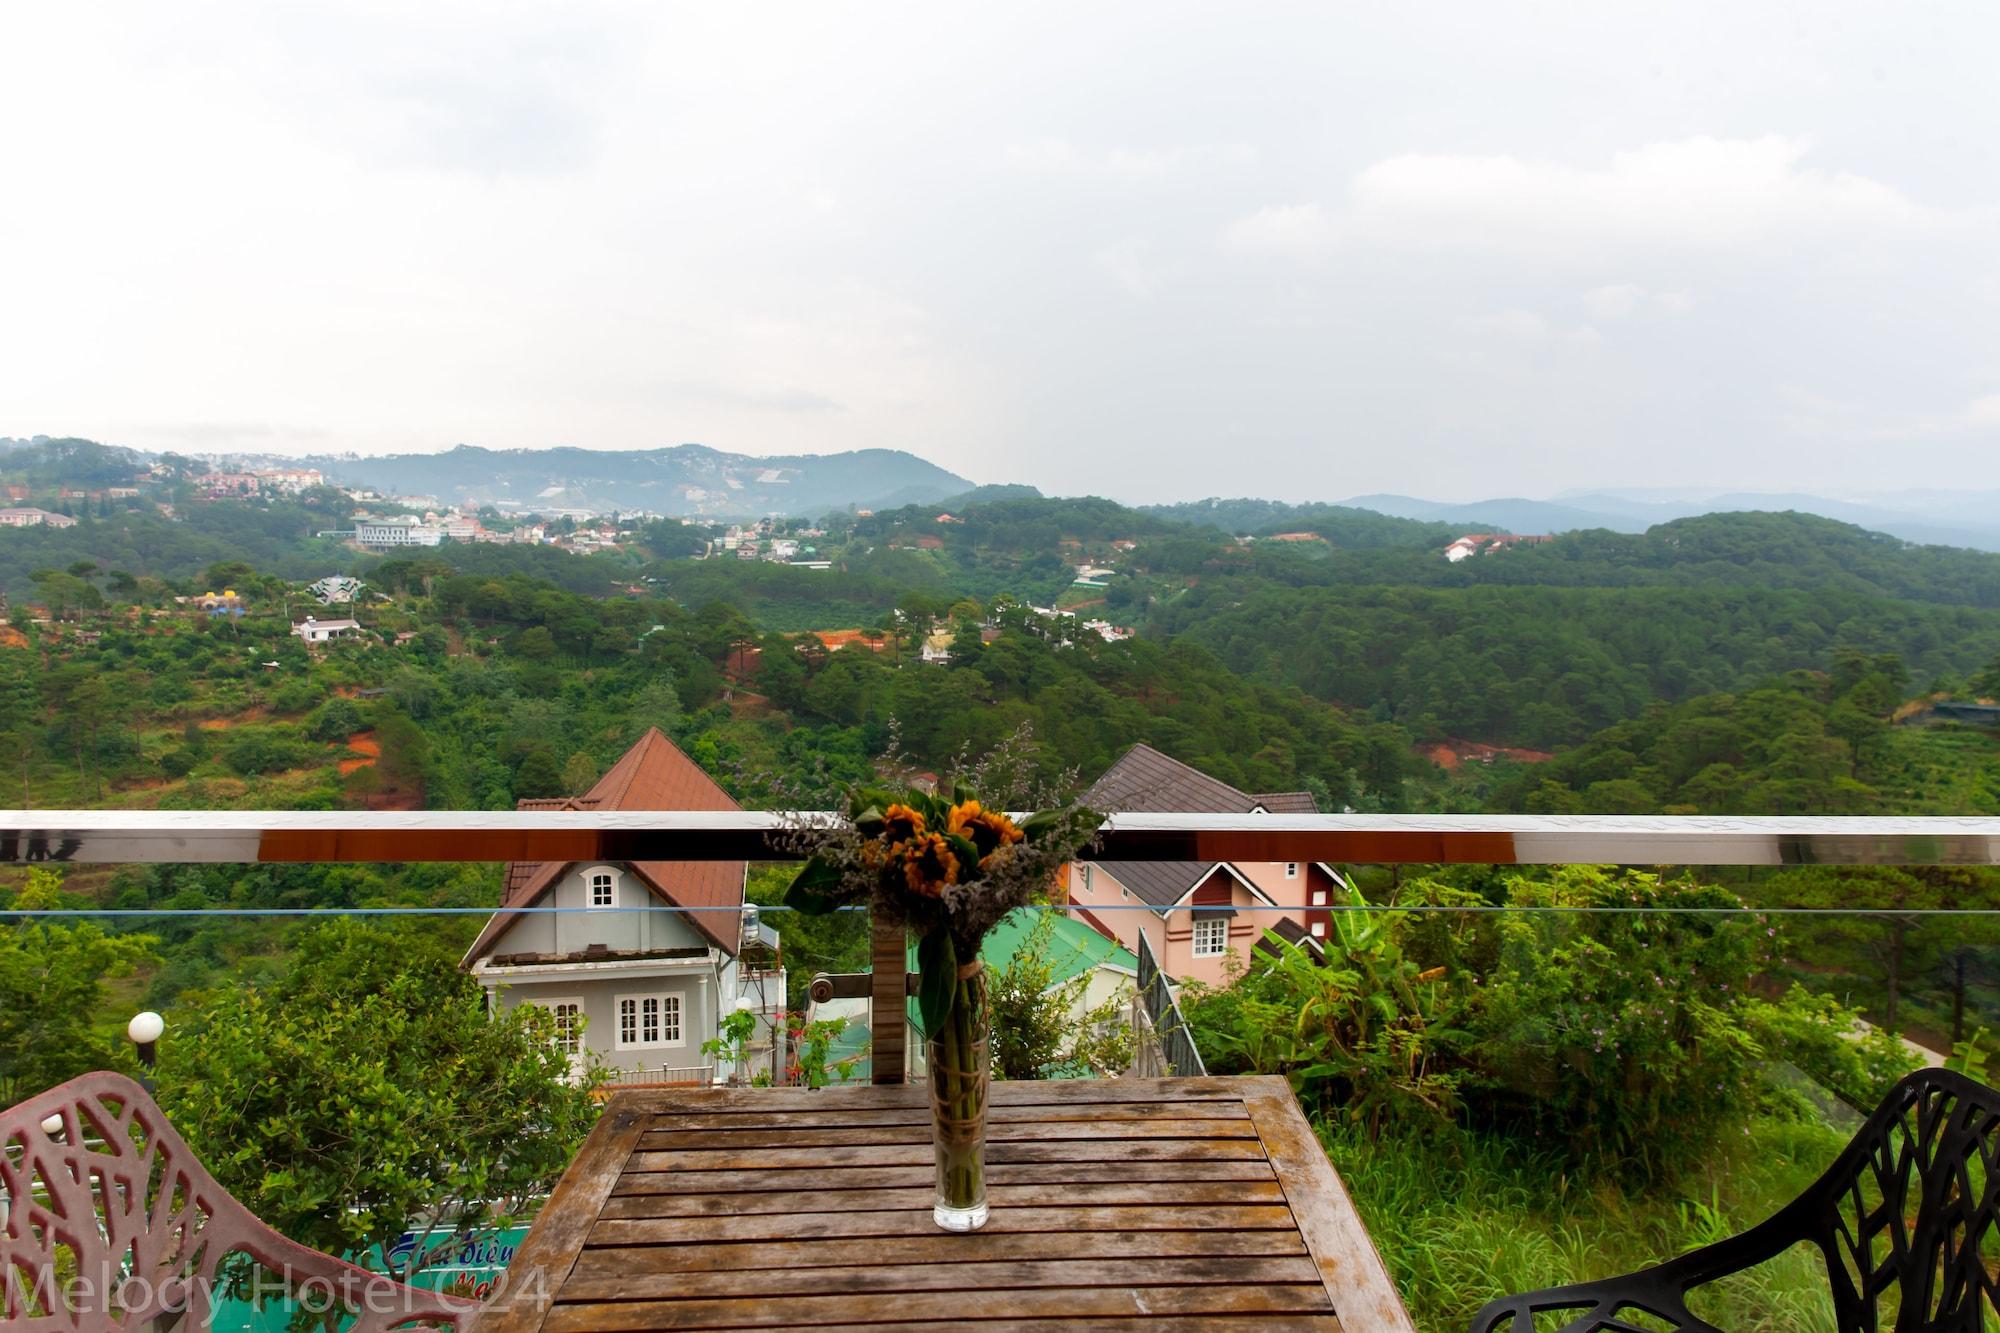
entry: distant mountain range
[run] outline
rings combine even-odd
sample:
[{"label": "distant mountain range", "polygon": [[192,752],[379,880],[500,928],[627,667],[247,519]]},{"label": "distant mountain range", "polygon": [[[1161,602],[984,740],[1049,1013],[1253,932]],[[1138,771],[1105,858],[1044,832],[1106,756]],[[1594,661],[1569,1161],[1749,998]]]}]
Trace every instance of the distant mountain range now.
[{"label": "distant mountain range", "polygon": [[1847,522],[1914,542],[2000,551],[2000,491],[1911,490],[1882,493],[1865,502],[1794,493],[1731,492],[1688,490],[1606,490],[1564,493],[1546,501],[1512,497],[1461,503],[1443,503],[1399,495],[1372,494],[1341,501],[1342,505],[1398,517],[1457,525],[1470,530],[1490,529],[1521,533],[1549,533],[1595,528],[1638,534],[1659,523],[1711,513],[1746,511],[1799,511]]},{"label": "distant mountain range", "polygon": [[850,507],[878,509],[943,500],[972,490],[974,483],[905,451],[873,449],[823,455],[747,456],[686,443],[676,447],[626,452],[570,448],[495,450],[463,445],[441,453],[310,459],[306,461],[340,486],[372,488],[385,494],[434,497],[442,502],[549,510],[560,508],[642,510],[687,517],[813,516]]}]

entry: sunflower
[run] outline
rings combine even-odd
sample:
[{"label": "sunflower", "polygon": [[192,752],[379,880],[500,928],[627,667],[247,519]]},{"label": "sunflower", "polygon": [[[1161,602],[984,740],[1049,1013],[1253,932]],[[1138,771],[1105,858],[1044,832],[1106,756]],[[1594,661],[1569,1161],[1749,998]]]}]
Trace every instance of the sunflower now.
[{"label": "sunflower", "polygon": [[960,860],[943,834],[928,833],[919,835],[905,843],[902,849],[904,876],[911,891],[921,896],[932,898],[941,897],[944,886],[958,882]]},{"label": "sunflower", "polygon": [[985,809],[975,800],[968,800],[953,807],[948,818],[948,833],[968,839],[976,849],[982,862],[998,848],[1020,842],[1024,835],[1004,813]]},{"label": "sunflower", "polygon": [[922,813],[905,804],[891,804],[883,816],[883,824],[880,836],[884,842],[892,845],[906,842],[926,833],[926,820]]}]

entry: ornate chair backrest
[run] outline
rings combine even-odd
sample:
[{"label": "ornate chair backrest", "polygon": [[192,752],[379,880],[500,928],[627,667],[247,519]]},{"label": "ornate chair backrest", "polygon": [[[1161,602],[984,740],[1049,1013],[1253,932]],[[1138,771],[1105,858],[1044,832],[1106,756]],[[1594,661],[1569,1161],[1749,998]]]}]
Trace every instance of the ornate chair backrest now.
[{"label": "ornate chair backrest", "polygon": [[459,1326],[477,1307],[476,1303],[412,1288],[288,1240],[266,1226],[221,1188],[178,1135],[143,1087],[120,1074],[101,1072],[81,1076],[0,1114],[0,1323],[12,1333],[50,1333],[171,1326],[200,1329],[209,1325],[226,1259],[246,1255],[307,1301],[334,1301],[359,1314],[350,1333],[373,1333],[417,1323]]},{"label": "ornate chair backrest", "polygon": [[2000,1257],[2000,1234],[1995,1225],[2000,1206],[2000,1092],[1943,1068],[1916,1071],[1899,1082],[1832,1166],[1802,1197],[1741,1240],[1769,1229],[1775,1238],[1788,1231],[1814,1241],[1825,1255],[1838,1327],[1845,1333],[1874,1333],[1883,1306],[1898,1310],[1894,1330],[1979,1330],[2000,1316],[2000,1295],[1989,1267]]}]

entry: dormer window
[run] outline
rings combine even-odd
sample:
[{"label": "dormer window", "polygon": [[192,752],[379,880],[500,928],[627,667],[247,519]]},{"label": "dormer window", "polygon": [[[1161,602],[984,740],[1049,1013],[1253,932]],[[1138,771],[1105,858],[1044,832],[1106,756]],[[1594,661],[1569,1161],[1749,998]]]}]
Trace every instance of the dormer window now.
[{"label": "dormer window", "polygon": [[616,902],[618,874],[609,868],[598,867],[586,872],[587,902],[590,908],[611,908]]}]

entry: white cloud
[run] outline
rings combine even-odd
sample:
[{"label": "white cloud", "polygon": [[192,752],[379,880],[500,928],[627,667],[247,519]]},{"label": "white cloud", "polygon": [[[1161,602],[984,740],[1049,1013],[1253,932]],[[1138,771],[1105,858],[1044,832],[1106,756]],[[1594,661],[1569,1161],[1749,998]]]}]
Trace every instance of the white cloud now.
[{"label": "white cloud", "polygon": [[[1811,144],[1803,139],[1769,135],[1735,140],[1704,136],[1617,152],[1606,165],[1591,167],[1511,155],[1405,154],[1377,161],[1354,175],[1338,208],[1312,203],[1265,208],[1228,224],[1221,235],[1225,250],[1281,255],[1309,264],[1323,261],[1339,237],[1344,243],[1382,247],[1525,253],[1583,263],[1630,250],[1707,251],[1821,236],[1905,232],[1943,224],[1949,215],[1914,202],[1892,186],[1854,173],[1806,165]],[[1686,307],[1684,292],[1662,297],[1670,310]]]},{"label": "white cloud", "polygon": [[1137,297],[1149,297],[1158,290],[1164,278],[1161,268],[1152,258],[1150,245],[1140,237],[1127,237],[1102,248],[1093,255],[1093,263],[1124,290]]},{"label": "white cloud", "polygon": [[1595,346],[1602,341],[1602,335],[1591,325],[1560,326],[1535,311],[1513,308],[1467,320],[1466,325],[1475,332],[1522,346],[1554,345]]},{"label": "white cloud", "polygon": [[1254,147],[1239,143],[1187,143],[1145,147],[1115,146],[1105,149],[1086,148],[1064,138],[1045,138],[1009,144],[1004,153],[1009,167],[1029,173],[1105,177],[1129,184],[1151,183],[1251,167],[1258,159]]},{"label": "white cloud", "polygon": [[1684,314],[1694,308],[1694,298],[1686,291],[1652,292],[1637,284],[1621,283],[1594,288],[1583,295],[1582,302],[1586,310],[1593,318],[1606,321],[1626,318],[1650,308],[1674,315]]},{"label": "white cloud", "polygon": [[1728,247],[1770,238],[1846,230],[1906,229],[1937,220],[1935,215],[1890,186],[1857,174],[1804,165],[1811,144],[1802,139],[1771,135],[1753,139],[1690,138],[1614,153],[1608,165],[1594,168],[1512,156],[1404,155],[1378,162],[1359,173],[1349,191],[1349,213],[1375,239],[1543,250],[1552,246],[1705,248]]},{"label": "white cloud", "polygon": [[1334,252],[1338,239],[1336,224],[1319,204],[1266,207],[1230,223],[1221,234],[1220,245],[1226,254],[1255,258],[1276,258],[1309,265],[1322,263]]}]

